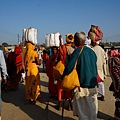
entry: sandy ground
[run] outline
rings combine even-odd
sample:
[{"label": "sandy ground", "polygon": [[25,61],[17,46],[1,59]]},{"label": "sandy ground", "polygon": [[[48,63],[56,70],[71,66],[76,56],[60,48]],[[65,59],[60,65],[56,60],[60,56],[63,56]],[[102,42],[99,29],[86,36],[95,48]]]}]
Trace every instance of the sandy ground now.
[{"label": "sandy ground", "polygon": [[[40,72],[41,90],[41,96],[38,100],[37,104],[35,105],[30,104],[26,105],[25,102],[25,85],[24,83],[20,83],[19,85],[19,89],[15,91],[9,90],[8,92],[2,91],[2,120],[78,120],[78,118],[74,116],[72,111],[68,111],[65,107],[64,113],[64,117],[63,118],[61,117],[62,113],[62,110],[58,111],[56,108],[57,101],[50,98],[49,99],[48,88],[48,78],[45,73],[41,72]],[[115,101],[114,96],[113,98],[112,92],[109,91],[109,87],[111,82],[111,79],[108,75],[104,82],[105,84],[105,101],[98,101],[99,103],[99,111],[97,120],[113,120],[114,112],[115,106],[114,108]],[[68,103],[66,100],[65,105],[67,108]]]}]

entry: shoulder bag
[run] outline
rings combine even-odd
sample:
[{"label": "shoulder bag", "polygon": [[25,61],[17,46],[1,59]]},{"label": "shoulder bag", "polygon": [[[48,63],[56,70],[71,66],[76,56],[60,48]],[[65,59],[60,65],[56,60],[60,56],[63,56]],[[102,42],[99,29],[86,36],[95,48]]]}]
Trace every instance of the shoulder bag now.
[{"label": "shoulder bag", "polygon": [[54,79],[58,79],[57,80],[61,79],[63,72],[65,67],[61,60],[54,66],[53,67],[53,75]]},{"label": "shoulder bag", "polygon": [[61,83],[61,87],[63,90],[70,91],[74,89],[74,88],[78,86],[79,88],[80,84],[77,71],[76,68],[77,62],[79,57],[82,52],[84,47],[82,47],[77,58],[73,71],[69,74],[63,77],[63,79]]}]

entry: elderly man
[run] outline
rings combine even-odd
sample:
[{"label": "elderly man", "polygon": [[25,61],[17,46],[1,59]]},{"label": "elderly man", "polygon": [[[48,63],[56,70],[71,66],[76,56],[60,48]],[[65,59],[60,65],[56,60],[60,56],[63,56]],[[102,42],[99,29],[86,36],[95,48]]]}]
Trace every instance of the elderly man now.
[{"label": "elderly man", "polygon": [[1,106],[2,102],[1,97],[1,81],[3,80],[5,84],[7,81],[6,79],[7,73],[6,65],[4,57],[2,50],[0,50],[0,118],[1,116]]},{"label": "elderly man", "polygon": [[[74,41],[76,48],[71,56],[70,60],[67,65],[64,72],[63,76],[70,74],[74,67],[77,60],[77,64],[76,69],[77,70],[80,84],[80,87],[75,87],[74,91],[73,108],[73,114],[78,116],[80,120],[96,120],[97,118],[97,110],[98,106],[97,95],[97,87],[96,89],[97,83],[97,75],[98,77],[97,71],[97,67],[96,63],[97,61],[97,57],[94,51],[90,48],[86,46],[84,46],[84,43],[86,39],[86,36],[84,32],[76,32],[74,36]],[[81,50],[82,50],[82,51],[79,57],[78,56]],[[83,47],[83,50],[82,49]]]}]

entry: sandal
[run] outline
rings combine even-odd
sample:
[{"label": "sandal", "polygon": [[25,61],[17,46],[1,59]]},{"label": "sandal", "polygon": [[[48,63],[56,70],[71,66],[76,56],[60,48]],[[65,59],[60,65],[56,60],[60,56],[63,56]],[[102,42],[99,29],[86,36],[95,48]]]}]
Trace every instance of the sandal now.
[{"label": "sandal", "polygon": [[31,103],[31,100],[26,100],[25,104],[27,104]]}]

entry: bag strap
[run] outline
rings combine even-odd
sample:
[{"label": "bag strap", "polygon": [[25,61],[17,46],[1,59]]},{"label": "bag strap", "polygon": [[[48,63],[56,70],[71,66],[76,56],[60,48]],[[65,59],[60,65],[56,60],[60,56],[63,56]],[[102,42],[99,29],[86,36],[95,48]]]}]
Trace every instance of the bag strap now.
[{"label": "bag strap", "polygon": [[83,50],[84,46],[83,45],[79,53],[75,63],[75,67],[74,67],[75,69],[78,61],[78,59]]}]

